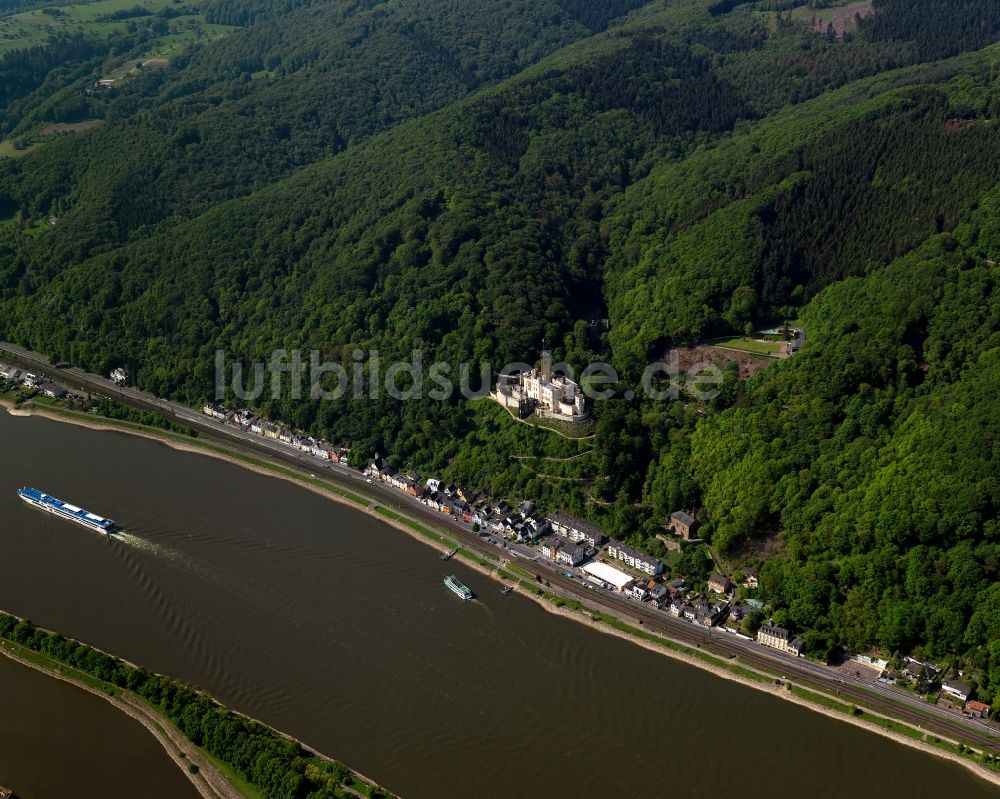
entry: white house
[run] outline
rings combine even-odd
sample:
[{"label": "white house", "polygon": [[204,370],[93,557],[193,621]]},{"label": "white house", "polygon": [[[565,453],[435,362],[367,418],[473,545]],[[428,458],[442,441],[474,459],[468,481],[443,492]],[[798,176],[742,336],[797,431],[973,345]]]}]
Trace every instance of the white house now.
[{"label": "white house", "polygon": [[967,701],[972,690],[971,686],[964,683],[953,680],[946,680],[941,683],[942,691],[962,701]]},{"label": "white house", "polygon": [[602,530],[594,525],[561,512],[556,512],[546,517],[553,531],[565,537],[574,542],[584,541],[595,548],[601,545],[605,538]]},{"label": "white house", "polygon": [[619,541],[612,540],[607,547],[608,554],[617,559],[622,561],[635,568],[654,576],[660,574],[664,569],[662,562],[658,559]]}]

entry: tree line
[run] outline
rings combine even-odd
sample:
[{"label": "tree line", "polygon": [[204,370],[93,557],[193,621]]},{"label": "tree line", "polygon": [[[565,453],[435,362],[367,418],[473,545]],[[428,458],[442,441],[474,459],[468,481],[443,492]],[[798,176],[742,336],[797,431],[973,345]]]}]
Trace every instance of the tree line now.
[{"label": "tree line", "polygon": [[359,781],[344,765],[321,759],[269,728],[225,708],[205,693],[175,679],[133,666],[84,644],[36,627],[29,622],[0,612],[0,636],[116,687],[134,693],[145,700],[170,721],[196,746],[235,769],[268,799],[329,799],[352,796],[358,791],[372,799],[390,799],[389,795],[369,784]]}]

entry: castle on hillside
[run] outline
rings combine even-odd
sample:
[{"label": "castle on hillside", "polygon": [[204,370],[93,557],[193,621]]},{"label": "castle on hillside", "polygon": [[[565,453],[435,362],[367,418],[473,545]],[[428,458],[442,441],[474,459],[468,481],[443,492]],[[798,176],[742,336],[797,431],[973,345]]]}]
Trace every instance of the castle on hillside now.
[{"label": "castle on hillside", "polygon": [[584,396],[578,384],[562,374],[551,374],[551,354],[547,351],[541,351],[541,368],[499,376],[491,397],[505,407],[516,409],[520,418],[525,418],[533,413],[540,417],[572,422],[585,420],[588,415]]}]

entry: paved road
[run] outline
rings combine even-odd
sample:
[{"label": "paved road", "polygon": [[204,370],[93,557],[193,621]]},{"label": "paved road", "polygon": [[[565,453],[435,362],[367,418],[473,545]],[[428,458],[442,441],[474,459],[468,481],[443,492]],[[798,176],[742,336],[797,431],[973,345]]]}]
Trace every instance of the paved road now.
[{"label": "paved road", "polygon": [[56,368],[43,355],[0,341],[0,355],[18,366],[140,409],[156,411],[169,420],[182,424],[249,454],[262,455],[274,461],[300,469],[369,496],[379,504],[444,532],[470,549],[499,562],[516,552],[510,559],[548,583],[554,593],[579,600],[621,620],[723,658],[735,658],[753,668],[780,675],[786,680],[834,694],[847,703],[868,704],[884,715],[914,723],[930,733],[946,737],[959,737],[976,746],[1000,755],[1000,738],[983,726],[925,702],[918,697],[878,683],[865,684],[846,678],[841,671],[781,653],[717,628],[705,628],[674,617],[661,610],[585,585],[581,579],[564,577],[563,568],[535,556],[532,549],[514,544],[505,549],[490,546],[466,524],[426,507],[404,493],[380,483],[370,483],[358,471],[318,459],[283,442],[264,438],[182,406],[73,367]]}]

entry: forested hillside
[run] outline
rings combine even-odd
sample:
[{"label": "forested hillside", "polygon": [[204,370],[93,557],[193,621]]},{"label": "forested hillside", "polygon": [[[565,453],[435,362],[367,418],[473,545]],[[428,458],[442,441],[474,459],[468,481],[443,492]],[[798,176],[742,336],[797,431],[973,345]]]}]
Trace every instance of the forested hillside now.
[{"label": "forested hillside", "polygon": [[[511,74],[591,31],[553,1],[496,3],[489,0],[392,3],[332,0],[309,4],[277,4],[262,14],[264,21],[177,56],[170,69],[148,70],[131,78],[111,94],[76,95],[93,108],[76,116],[99,116],[115,123],[89,133],[82,142],[72,138],[54,141],[22,161],[0,161],[0,195],[10,195],[25,214],[35,216],[77,211],[77,218],[68,217],[66,237],[74,240],[74,258],[124,241],[165,220],[190,219],[220,201],[248,193],[399,122],[437,109],[477,88]],[[211,19],[228,20],[228,4],[220,1],[207,12]],[[607,15],[633,5],[627,0],[606,4]],[[14,136],[28,124],[22,117]]]},{"label": "forested hillside", "polygon": [[[381,454],[491,492],[587,515],[637,545],[656,551],[667,513],[680,509],[701,511],[715,548],[738,565],[768,553],[761,592],[819,655],[844,647],[955,658],[979,669],[983,697],[1000,690],[997,508],[1000,476],[995,458],[1000,314],[994,292],[1000,248],[1000,19],[993,4],[881,0],[838,35],[815,30],[806,4],[667,2],[339,2],[216,0],[203,13],[240,29],[97,101],[106,124],[0,165],[0,335],[101,372],[123,363],[145,389],[195,403],[211,396],[216,349],[243,363],[267,358],[275,347],[314,349],[349,366],[353,349],[378,350],[384,362],[422,349],[425,363],[534,361],[543,342],[576,367],[606,358],[633,384],[644,366],[675,348],[797,319],[809,335],[805,351],[741,381],[731,369],[712,403],[615,399],[595,404],[594,440],[583,445],[517,425],[492,404],[459,400],[260,400],[266,413],[351,447],[357,458]],[[589,322],[609,318],[605,336]]]}]

